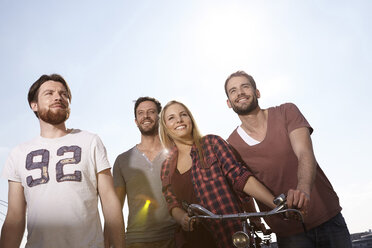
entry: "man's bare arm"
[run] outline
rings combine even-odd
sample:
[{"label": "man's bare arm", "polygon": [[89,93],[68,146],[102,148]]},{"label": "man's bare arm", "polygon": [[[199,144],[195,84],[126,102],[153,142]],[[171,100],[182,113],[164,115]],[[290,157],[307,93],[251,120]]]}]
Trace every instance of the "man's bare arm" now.
[{"label": "man's bare arm", "polygon": [[24,189],[20,182],[9,181],[8,202],[8,209],[5,221],[4,222],[1,233],[0,247],[5,248],[10,248],[19,247],[21,243],[23,236],[25,228],[26,210],[26,203],[24,195]]},{"label": "man's bare arm", "polygon": [[[114,247],[117,248],[125,247],[125,241],[124,222],[121,205],[115,191],[112,177],[111,173],[109,169],[108,169],[98,173],[98,190],[101,201],[103,214],[105,221],[105,230],[106,234],[105,236],[109,238],[109,244]],[[105,240],[105,245],[107,245],[107,240]]]},{"label": "man's bare arm", "polygon": [[297,174],[298,180],[297,189],[290,189],[287,196],[287,201],[288,207],[293,208],[291,207],[303,208],[306,214],[306,210],[310,201],[310,195],[315,178],[316,174],[316,166],[317,166],[312,144],[310,133],[307,127],[302,127],[292,131],[289,136],[293,150],[296,155],[298,159],[298,170]]}]

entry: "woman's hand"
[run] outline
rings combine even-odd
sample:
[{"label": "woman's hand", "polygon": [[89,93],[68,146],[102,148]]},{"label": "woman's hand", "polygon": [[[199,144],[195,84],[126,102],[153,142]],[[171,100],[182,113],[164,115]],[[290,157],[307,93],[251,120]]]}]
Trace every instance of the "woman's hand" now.
[{"label": "woman's hand", "polygon": [[190,223],[190,218],[186,212],[182,217],[180,224],[181,224],[183,230],[186,231],[193,231],[194,229],[194,225],[196,221],[196,219],[192,219]]},{"label": "woman's hand", "polygon": [[194,218],[189,224],[190,218],[187,213],[187,212],[180,208],[176,207],[172,209],[172,215],[178,224],[179,223],[184,231],[193,231],[194,229],[194,225],[196,221]]}]

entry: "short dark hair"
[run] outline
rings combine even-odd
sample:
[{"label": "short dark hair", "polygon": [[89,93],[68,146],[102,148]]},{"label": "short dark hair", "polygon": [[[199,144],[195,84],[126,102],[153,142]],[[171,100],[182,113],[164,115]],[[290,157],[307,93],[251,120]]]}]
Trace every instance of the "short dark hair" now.
[{"label": "short dark hair", "polygon": [[227,88],[227,84],[230,79],[234,77],[237,77],[242,76],[248,79],[252,86],[255,91],[256,89],[256,85],[255,81],[252,76],[243,71],[238,71],[233,73],[226,79],[225,84],[224,86],[226,95],[228,96]]},{"label": "short dark hair", "polygon": [[135,102],[134,111],[135,119],[136,117],[136,109],[138,108],[139,104],[145,101],[150,101],[154,103],[156,106],[158,115],[161,112],[162,108],[161,103],[157,100],[154,98],[146,96],[147,97],[139,97]]},{"label": "short dark hair", "polygon": [[[69,101],[71,102],[72,97],[70,89],[67,83],[63,77],[58,74],[45,75],[44,73],[38,80],[33,83],[29,90],[28,95],[28,99],[29,105],[31,108],[31,103],[37,101],[38,99],[39,88],[40,88],[42,84],[48,81],[51,81],[60,82],[66,89]],[[37,112],[35,112],[34,110],[34,112],[37,118],[38,116]]]}]

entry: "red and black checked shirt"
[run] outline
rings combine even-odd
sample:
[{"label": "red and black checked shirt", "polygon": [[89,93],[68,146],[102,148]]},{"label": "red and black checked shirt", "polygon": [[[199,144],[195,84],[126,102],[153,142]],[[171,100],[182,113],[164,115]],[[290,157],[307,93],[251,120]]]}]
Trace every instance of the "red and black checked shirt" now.
[{"label": "red and black checked shirt", "polygon": [[[194,144],[191,150],[190,155],[192,159],[192,165],[191,169],[193,189],[195,192],[199,204],[216,214],[229,214],[242,212],[242,203],[249,201],[249,196],[244,193],[243,189],[251,172],[237,161],[228,143],[220,137],[215,135],[207,135],[202,138],[201,142],[204,158],[204,164],[200,161],[198,153]],[[182,204],[177,198],[172,189],[172,176],[176,168],[178,151],[175,146],[163,164],[161,173],[162,185],[162,190],[170,212],[175,207],[182,208]],[[214,237],[219,247],[233,247],[232,236],[236,231],[242,230],[242,225],[240,221],[235,220],[233,221],[209,221],[206,226]]]}]

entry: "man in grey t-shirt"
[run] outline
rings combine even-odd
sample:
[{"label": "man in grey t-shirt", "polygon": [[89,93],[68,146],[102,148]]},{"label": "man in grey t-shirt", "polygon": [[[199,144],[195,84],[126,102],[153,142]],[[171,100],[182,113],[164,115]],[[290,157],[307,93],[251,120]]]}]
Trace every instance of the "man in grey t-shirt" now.
[{"label": "man in grey t-shirt", "polygon": [[166,203],[161,191],[160,170],[166,155],[159,138],[158,131],[159,114],[161,110],[161,104],[156,99],[148,97],[141,97],[136,100],[134,108],[135,122],[141,133],[141,142],[129,150],[119,155],[115,162],[113,172],[115,189],[122,205],[124,205],[125,195],[128,199],[129,213],[126,234],[126,247],[133,248],[141,247],[142,248],[152,247],[165,248],[174,248],[174,238],[175,222],[167,211]]}]

